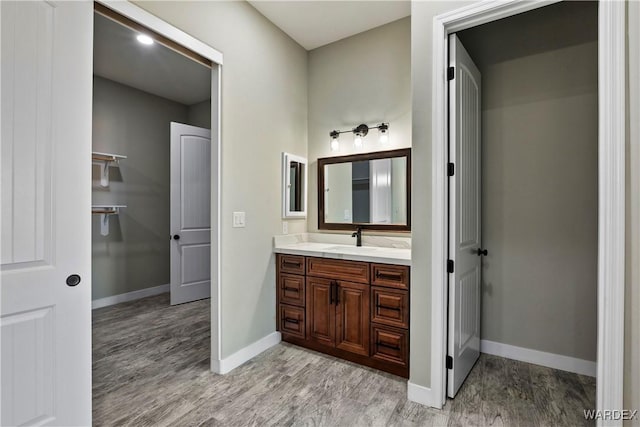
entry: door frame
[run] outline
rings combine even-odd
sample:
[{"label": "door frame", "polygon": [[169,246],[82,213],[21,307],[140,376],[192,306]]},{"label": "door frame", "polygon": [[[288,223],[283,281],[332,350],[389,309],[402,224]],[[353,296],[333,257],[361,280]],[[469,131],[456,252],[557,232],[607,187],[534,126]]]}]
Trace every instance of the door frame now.
[{"label": "door frame", "polygon": [[219,51],[128,1],[112,0],[96,0],[102,5],[136,22],[211,61],[212,82],[211,87],[211,142],[213,146],[211,152],[211,167],[217,170],[211,174],[212,183],[211,188],[211,343],[210,368],[213,372],[220,373],[221,345],[222,338],[221,323],[220,285],[221,281],[220,258],[221,252],[220,248],[221,190],[222,179],[221,168],[221,101],[222,93],[221,89],[223,58],[223,54]]},{"label": "door frame", "polygon": [[[625,78],[626,2],[600,1],[598,15],[598,81],[599,129],[598,142],[598,289],[597,392],[596,409],[623,409],[623,399],[625,236]],[[445,364],[447,331],[446,313],[447,293],[447,198],[448,182],[446,170],[447,158],[448,123],[447,94],[448,38],[449,34],[552,4],[560,0],[523,2],[518,0],[491,0],[483,1],[436,16],[433,21],[432,126],[432,201],[431,310],[431,388],[428,398],[421,402],[441,409],[446,399],[446,368]]]}]

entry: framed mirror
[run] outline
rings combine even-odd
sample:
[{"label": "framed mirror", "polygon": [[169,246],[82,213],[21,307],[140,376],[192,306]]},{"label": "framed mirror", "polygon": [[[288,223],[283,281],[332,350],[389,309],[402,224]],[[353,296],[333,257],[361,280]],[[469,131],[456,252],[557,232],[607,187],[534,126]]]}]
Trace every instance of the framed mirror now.
[{"label": "framed mirror", "polygon": [[318,229],[339,230],[352,230],[359,226],[366,230],[411,231],[411,148],[318,159]]},{"label": "framed mirror", "polygon": [[307,159],[302,157],[287,153],[282,153],[282,182],[283,186],[282,190],[283,212],[282,214],[283,218],[302,218],[306,217],[307,207]]}]

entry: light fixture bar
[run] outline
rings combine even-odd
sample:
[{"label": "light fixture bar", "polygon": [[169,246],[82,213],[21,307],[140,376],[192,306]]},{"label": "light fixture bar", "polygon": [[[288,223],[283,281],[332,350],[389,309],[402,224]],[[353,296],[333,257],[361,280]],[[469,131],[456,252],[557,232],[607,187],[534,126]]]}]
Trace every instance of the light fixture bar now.
[{"label": "light fixture bar", "polygon": [[339,151],[339,135],[345,133],[354,133],[354,145],[359,149],[363,144],[363,139],[371,129],[378,129],[380,137],[380,142],[384,144],[388,142],[388,137],[389,123],[383,123],[373,126],[369,126],[365,124],[361,124],[350,130],[332,130],[330,133],[330,145],[332,151]]}]

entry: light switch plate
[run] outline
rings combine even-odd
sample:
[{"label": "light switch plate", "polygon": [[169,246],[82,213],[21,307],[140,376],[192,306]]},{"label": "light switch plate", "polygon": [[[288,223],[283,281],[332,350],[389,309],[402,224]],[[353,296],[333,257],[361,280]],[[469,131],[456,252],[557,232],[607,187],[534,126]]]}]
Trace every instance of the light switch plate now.
[{"label": "light switch plate", "polygon": [[282,232],[284,235],[288,234],[288,223],[287,221],[283,221],[282,224]]},{"label": "light switch plate", "polygon": [[233,212],[233,227],[236,228],[244,228],[246,223],[245,222],[246,215],[245,212]]}]

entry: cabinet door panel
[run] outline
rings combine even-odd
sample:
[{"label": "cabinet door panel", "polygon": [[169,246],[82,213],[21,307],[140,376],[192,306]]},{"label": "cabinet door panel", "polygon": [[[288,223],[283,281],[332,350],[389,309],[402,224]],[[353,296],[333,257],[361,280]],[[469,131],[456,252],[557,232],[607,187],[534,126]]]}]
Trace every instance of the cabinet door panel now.
[{"label": "cabinet door panel", "polygon": [[307,339],[332,347],[335,346],[335,307],[331,301],[331,285],[333,281],[328,279],[314,278],[308,277],[306,283]]},{"label": "cabinet door panel", "polygon": [[343,350],[366,356],[369,356],[369,327],[370,305],[370,286],[356,283],[344,282],[338,282],[338,286],[336,310],[336,347]]}]

